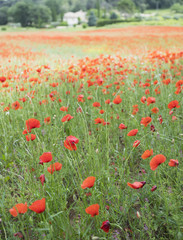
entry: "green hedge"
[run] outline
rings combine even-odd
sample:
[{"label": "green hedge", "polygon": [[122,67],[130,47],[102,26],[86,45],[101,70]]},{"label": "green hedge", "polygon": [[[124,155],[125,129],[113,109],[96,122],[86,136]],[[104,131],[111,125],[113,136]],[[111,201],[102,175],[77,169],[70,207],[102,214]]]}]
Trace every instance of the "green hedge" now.
[{"label": "green hedge", "polygon": [[118,19],[105,19],[99,20],[97,21],[97,25],[95,26],[100,27],[107,25],[119,23],[134,22],[139,22],[142,20],[138,18],[130,18],[125,20],[123,19],[124,20],[120,19],[122,20]]}]

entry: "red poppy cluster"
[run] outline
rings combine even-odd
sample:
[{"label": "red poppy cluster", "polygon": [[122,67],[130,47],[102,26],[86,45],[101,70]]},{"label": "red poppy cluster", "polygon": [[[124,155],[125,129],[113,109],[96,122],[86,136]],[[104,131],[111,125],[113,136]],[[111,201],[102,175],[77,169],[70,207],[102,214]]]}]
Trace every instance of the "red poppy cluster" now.
[{"label": "red poppy cluster", "polygon": [[27,201],[25,204],[21,203],[17,204],[14,206],[9,210],[10,214],[14,217],[17,217],[18,214],[23,214],[27,212],[28,208],[31,210],[34,212],[39,213],[41,213],[45,211],[46,205],[46,201],[44,197],[43,199],[39,200],[37,200],[30,205],[29,208],[27,205]]}]

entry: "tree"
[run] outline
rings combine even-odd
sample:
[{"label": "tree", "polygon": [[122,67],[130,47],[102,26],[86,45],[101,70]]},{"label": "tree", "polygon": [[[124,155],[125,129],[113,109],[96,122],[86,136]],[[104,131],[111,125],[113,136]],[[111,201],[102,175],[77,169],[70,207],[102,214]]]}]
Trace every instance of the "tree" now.
[{"label": "tree", "polygon": [[173,5],[172,4],[171,10],[176,13],[183,13],[183,5],[179,4],[181,3],[177,3]]},{"label": "tree", "polygon": [[100,17],[100,0],[97,0],[96,4],[98,16],[99,19]]},{"label": "tree", "polygon": [[17,22],[21,23],[22,28],[23,27],[30,26],[32,24],[31,11],[32,6],[31,5],[26,3],[23,0],[22,2],[18,2],[12,7],[12,11],[11,11],[14,21]]},{"label": "tree", "polygon": [[87,0],[86,7],[87,10],[89,10],[95,7],[95,0]]},{"label": "tree", "polygon": [[33,6],[32,11],[32,20],[33,24],[37,27],[43,27],[41,26],[45,23],[49,23],[51,20],[51,11],[47,6],[43,5],[39,5],[37,6]]},{"label": "tree", "polygon": [[145,10],[148,6],[148,4],[146,2],[148,1],[144,0],[133,0],[133,1],[138,9],[141,11],[139,12],[144,12]]},{"label": "tree", "polygon": [[118,15],[114,12],[112,12],[110,16],[110,19],[117,19],[118,17]]},{"label": "tree", "polygon": [[118,5],[119,0],[105,0],[106,2],[107,3],[114,7],[117,7]]},{"label": "tree", "polygon": [[165,8],[169,8],[170,7],[175,3],[181,3],[182,0],[146,0],[146,4],[148,4],[148,7],[151,9]]},{"label": "tree", "polygon": [[133,13],[135,10],[135,5],[133,1],[131,0],[122,0],[118,3],[118,7],[120,11],[127,13]]},{"label": "tree", "polygon": [[82,4],[80,0],[79,2],[76,2],[72,10],[74,12],[81,11],[79,10],[84,10],[85,9],[85,5],[84,7],[83,2]]},{"label": "tree", "polygon": [[96,22],[97,20],[95,15],[93,11],[91,11],[88,19],[88,25],[91,26],[96,26]]},{"label": "tree", "polygon": [[4,7],[0,8],[0,25],[6,25],[8,22],[8,7]]},{"label": "tree", "polygon": [[46,6],[48,6],[50,8],[52,17],[52,21],[57,21],[57,16],[60,12],[61,2],[58,0],[47,0],[46,2]]}]

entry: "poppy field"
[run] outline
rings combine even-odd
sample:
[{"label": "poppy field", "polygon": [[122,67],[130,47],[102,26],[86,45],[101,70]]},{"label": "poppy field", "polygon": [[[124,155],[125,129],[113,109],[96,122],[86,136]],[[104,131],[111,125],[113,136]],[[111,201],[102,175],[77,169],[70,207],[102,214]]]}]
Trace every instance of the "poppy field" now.
[{"label": "poppy field", "polygon": [[0,164],[1,199],[0,204],[0,239],[51,240],[49,239],[88,240],[107,239],[116,240],[125,239],[129,240],[136,239],[144,240],[149,239],[183,239],[183,183],[182,179],[183,173],[182,163],[183,155],[183,27],[141,27],[73,32],[43,31],[12,32],[0,33],[0,82],[1,87],[0,104],[1,113],[0,120],[1,143]]}]

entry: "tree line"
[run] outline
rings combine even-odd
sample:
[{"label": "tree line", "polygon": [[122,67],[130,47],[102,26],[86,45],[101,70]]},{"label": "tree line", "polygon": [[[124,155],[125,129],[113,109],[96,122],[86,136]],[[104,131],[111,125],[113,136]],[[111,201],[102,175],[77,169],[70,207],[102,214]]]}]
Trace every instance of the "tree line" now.
[{"label": "tree line", "polygon": [[96,9],[97,11],[98,18],[101,18],[101,9],[106,12],[113,11],[111,10],[117,9],[123,12],[130,13],[136,11],[142,12],[146,9],[156,9],[169,8],[174,4],[178,4],[183,5],[183,0],[0,0],[0,25],[4,25],[10,22],[19,22],[23,27],[30,26],[40,27],[44,24],[49,22],[63,21],[63,17],[64,13],[69,11],[76,12],[80,10],[87,11],[92,9]]}]

